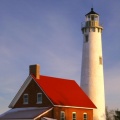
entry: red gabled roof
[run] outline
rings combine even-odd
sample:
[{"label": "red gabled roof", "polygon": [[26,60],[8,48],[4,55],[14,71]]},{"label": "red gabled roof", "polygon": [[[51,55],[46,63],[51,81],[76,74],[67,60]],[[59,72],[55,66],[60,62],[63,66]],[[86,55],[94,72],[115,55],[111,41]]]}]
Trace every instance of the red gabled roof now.
[{"label": "red gabled roof", "polygon": [[40,79],[36,79],[34,78],[36,77],[32,76],[37,83],[42,89],[53,103],[55,105],[70,106],[79,107],[96,108],[96,107],[88,97],[78,85],[74,80],[70,80],[59,78],[51,77],[40,75]]}]

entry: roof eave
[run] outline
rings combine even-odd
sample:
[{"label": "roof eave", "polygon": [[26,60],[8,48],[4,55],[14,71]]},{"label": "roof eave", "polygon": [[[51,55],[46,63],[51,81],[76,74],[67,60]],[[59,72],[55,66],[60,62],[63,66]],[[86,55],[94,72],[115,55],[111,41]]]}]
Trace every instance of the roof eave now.
[{"label": "roof eave", "polygon": [[97,13],[93,13],[90,12],[84,16],[93,15],[98,15],[99,17],[99,14]]},{"label": "roof eave", "polygon": [[25,89],[28,85],[32,79],[32,77],[33,76],[29,75],[19,90],[13,99],[8,107],[11,108],[13,108],[16,103]]},{"label": "roof eave", "polygon": [[95,12],[94,11],[92,7],[91,10],[91,11],[84,16],[90,15],[93,14],[91,15],[95,15],[95,14],[99,16],[99,14]]},{"label": "roof eave", "polygon": [[92,107],[84,107],[76,106],[72,106],[60,105],[54,105],[54,107],[63,107],[72,108],[76,108],[89,109],[97,109],[97,107],[96,106]]}]

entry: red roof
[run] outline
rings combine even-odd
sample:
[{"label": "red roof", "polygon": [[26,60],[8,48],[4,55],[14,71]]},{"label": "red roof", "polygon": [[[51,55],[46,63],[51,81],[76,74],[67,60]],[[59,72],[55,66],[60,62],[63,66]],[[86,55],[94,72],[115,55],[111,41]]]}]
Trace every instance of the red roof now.
[{"label": "red roof", "polygon": [[96,107],[88,97],[78,85],[74,80],[71,80],[59,78],[51,77],[40,75],[40,79],[36,79],[34,78],[36,77],[32,76],[34,79],[46,94],[53,103],[55,105],[70,106],[79,107],[96,108]]}]

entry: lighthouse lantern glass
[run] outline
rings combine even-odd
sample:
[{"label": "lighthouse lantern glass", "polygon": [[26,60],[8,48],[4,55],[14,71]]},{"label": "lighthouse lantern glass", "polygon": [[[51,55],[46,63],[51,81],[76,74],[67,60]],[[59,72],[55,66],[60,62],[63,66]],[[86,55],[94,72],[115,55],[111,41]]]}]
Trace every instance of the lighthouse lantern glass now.
[{"label": "lighthouse lantern glass", "polygon": [[99,21],[99,16],[98,15],[90,14],[92,15],[87,15],[86,17],[86,21]]}]

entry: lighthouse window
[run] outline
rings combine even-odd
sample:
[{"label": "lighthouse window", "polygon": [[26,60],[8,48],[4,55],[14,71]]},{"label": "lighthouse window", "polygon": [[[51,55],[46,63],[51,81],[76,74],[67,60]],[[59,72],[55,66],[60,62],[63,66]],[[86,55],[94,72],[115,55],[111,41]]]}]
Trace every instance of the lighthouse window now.
[{"label": "lighthouse window", "polygon": [[99,57],[99,64],[102,64],[102,57]]},{"label": "lighthouse window", "polygon": [[85,42],[88,42],[88,35],[85,35]]}]

